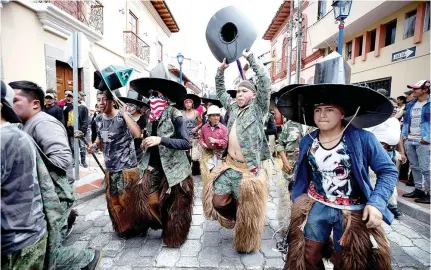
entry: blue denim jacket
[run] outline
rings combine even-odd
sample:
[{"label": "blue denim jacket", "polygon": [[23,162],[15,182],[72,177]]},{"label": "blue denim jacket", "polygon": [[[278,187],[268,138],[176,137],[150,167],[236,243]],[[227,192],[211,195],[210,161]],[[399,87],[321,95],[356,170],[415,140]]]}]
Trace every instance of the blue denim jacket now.
[{"label": "blue denim jacket", "polygon": [[[380,143],[372,133],[349,125],[345,132],[347,152],[351,159],[352,166],[353,180],[357,182],[367,200],[367,205],[371,205],[377,208],[383,215],[383,219],[387,224],[391,224],[393,220],[393,215],[387,208],[387,203],[393,192],[398,176],[397,169]],[[295,178],[292,194],[292,199],[294,200],[308,191],[309,183],[312,177],[308,169],[308,161],[307,154],[314,140],[310,136],[306,135],[300,142],[298,161],[296,167],[297,172]],[[377,174],[377,183],[374,189],[372,188],[369,177],[369,166]],[[314,139],[317,135],[317,130],[310,133]]]},{"label": "blue denim jacket", "polygon": [[[421,123],[421,132],[422,140],[423,140],[429,143],[430,141],[430,102],[431,96],[429,96],[427,101],[422,108]],[[411,111],[414,105],[417,101],[418,100],[413,100],[406,105],[404,118],[403,123],[402,131],[402,135],[403,139],[408,137],[411,121]]]}]

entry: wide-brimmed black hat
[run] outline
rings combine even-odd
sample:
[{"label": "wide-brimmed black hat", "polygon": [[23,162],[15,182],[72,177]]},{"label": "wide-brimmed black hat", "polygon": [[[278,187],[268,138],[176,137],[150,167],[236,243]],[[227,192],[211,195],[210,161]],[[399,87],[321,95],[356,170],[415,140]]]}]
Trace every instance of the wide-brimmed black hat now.
[{"label": "wide-brimmed black hat", "polygon": [[236,98],[237,92],[236,90],[227,90],[227,92],[232,98]]},{"label": "wide-brimmed black hat", "polygon": [[1,87],[1,103],[3,106],[1,110],[2,117],[7,121],[11,123],[21,123],[20,119],[13,110],[12,107],[13,105],[14,91],[10,86],[6,84],[2,81],[0,81]]},{"label": "wide-brimmed black hat", "polygon": [[[125,103],[129,103],[137,105],[138,107],[142,107],[146,104],[145,103],[143,100],[143,96],[137,92],[133,89],[129,89],[128,94],[127,92],[127,97],[119,97],[119,99]],[[147,101],[148,103],[148,100]]]},{"label": "wide-brimmed black hat", "polygon": [[358,112],[351,123],[358,128],[365,128],[375,126],[383,122],[391,116],[393,111],[393,105],[385,96],[368,87],[350,85],[351,69],[340,54],[333,52],[315,65],[314,85],[306,85],[297,87],[281,95],[278,99],[277,106],[281,114],[290,120],[311,126],[316,126],[314,119],[314,107],[321,104],[331,104],[340,107],[344,112],[345,120],[349,121],[355,114],[358,109]]},{"label": "wide-brimmed black hat", "polygon": [[297,87],[305,85],[306,84],[291,84],[286,86],[285,86],[278,91],[271,93],[270,97],[272,101],[273,100],[277,101],[278,98],[285,93]]},{"label": "wide-brimmed black hat", "polygon": [[201,97],[202,103],[208,103],[208,102],[212,103],[212,104],[217,106],[221,108],[222,106],[222,105],[219,99],[210,98],[206,98],[202,97],[202,99]]},{"label": "wide-brimmed black hat", "polygon": [[183,100],[185,97],[187,92],[184,86],[174,81],[165,79],[155,78],[140,78],[130,82],[130,87],[145,97],[149,98],[152,90],[155,90],[160,92],[171,101],[176,102]]},{"label": "wide-brimmed black hat", "polygon": [[198,96],[194,94],[187,94],[186,97],[181,100],[182,101],[177,102],[176,107],[179,109],[184,109],[184,101],[187,99],[191,99],[193,102],[193,107],[194,109],[198,108],[201,104],[201,98]]},{"label": "wide-brimmed black hat", "polygon": [[150,71],[150,78],[142,78],[136,79],[130,82],[130,87],[148,99],[152,90],[158,91],[161,93],[171,101],[178,103],[186,97],[187,93],[186,88],[181,84],[175,81],[171,80],[169,72],[163,62],[160,62],[155,68]]},{"label": "wide-brimmed black hat", "polygon": [[387,120],[393,114],[393,104],[383,95],[370,88],[352,85],[334,84],[320,84],[318,85],[306,85],[297,87],[281,95],[278,99],[277,106],[281,114],[290,120],[310,126],[316,126],[314,119],[314,107],[320,104],[332,104],[341,107],[348,122],[360,106],[358,113],[352,122],[353,125],[358,128],[365,128],[375,126]]}]

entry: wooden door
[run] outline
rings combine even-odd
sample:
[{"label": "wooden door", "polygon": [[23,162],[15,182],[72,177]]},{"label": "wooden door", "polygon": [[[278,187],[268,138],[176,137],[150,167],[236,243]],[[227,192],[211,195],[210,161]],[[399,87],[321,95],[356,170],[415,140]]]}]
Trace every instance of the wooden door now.
[{"label": "wooden door", "polygon": [[[60,62],[57,61],[56,66],[56,73],[57,95],[57,99],[60,100],[64,98],[64,92],[67,90],[73,90],[73,70],[68,64]],[[78,91],[81,91],[81,78],[79,70],[78,73]]]}]

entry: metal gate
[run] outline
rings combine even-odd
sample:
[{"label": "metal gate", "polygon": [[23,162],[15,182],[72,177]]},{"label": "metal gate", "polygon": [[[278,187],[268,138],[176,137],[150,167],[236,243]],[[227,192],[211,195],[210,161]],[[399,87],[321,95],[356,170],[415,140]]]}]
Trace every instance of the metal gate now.
[{"label": "metal gate", "polygon": [[366,81],[361,82],[353,83],[353,85],[358,85],[368,87],[375,90],[380,89],[384,89],[388,91],[390,97],[391,91],[391,85],[392,77],[386,77],[388,78],[383,78],[374,80]]}]

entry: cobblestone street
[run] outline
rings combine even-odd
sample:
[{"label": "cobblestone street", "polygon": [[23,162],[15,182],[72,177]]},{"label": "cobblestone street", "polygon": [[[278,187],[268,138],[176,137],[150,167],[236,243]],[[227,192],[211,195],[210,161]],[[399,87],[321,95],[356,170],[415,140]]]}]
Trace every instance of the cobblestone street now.
[{"label": "cobblestone street", "polygon": [[[276,242],[273,238],[275,231],[279,229],[276,218],[278,195],[276,183],[280,175],[276,174],[271,181],[267,212],[267,217],[260,251],[249,254],[238,254],[232,247],[233,231],[222,228],[217,222],[204,219],[201,199],[202,187],[199,177],[195,177],[195,191],[196,197],[194,209],[192,226],[186,242],[181,248],[165,248],[160,239],[161,231],[150,231],[146,237],[138,237],[125,240],[117,236],[113,231],[106,206],[105,196],[103,195],[75,206],[79,213],[75,228],[65,244],[83,248],[87,246],[103,250],[103,258],[100,265],[100,269],[193,269],[282,269],[284,264],[280,252],[274,251]],[[392,226],[384,226],[388,238],[391,242],[393,269],[429,269],[430,263],[430,233],[429,226],[404,215],[401,221],[395,221]]]}]

